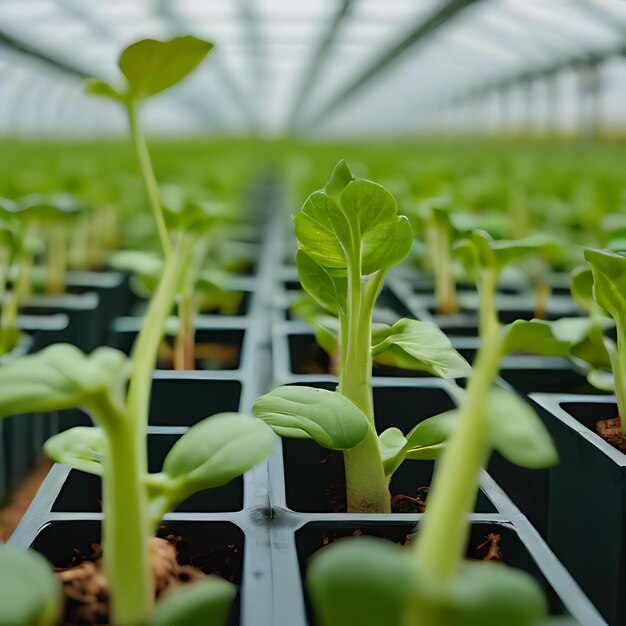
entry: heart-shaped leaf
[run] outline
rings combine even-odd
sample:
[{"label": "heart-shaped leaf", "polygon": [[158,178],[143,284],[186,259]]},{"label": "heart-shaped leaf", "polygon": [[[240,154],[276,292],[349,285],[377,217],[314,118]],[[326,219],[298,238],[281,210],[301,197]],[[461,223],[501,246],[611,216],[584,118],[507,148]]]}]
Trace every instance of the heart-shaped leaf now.
[{"label": "heart-shaped leaf", "polygon": [[415,426],[406,436],[407,444],[405,451],[405,455],[407,459],[416,460],[432,460],[437,459],[443,450],[446,442],[455,426],[458,416],[459,411],[455,409],[434,416],[426,419]]},{"label": "heart-shaped leaf", "polygon": [[312,559],[308,572],[307,583],[318,622],[327,626],[374,626],[402,624],[410,592],[413,574],[408,551],[389,541],[373,537],[342,538],[319,550]]},{"label": "heart-shaped leaf", "polygon": [[107,453],[108,445],[104,432],[100,428],[92,427],[74,427],[51,437],[44,443],[44,450],[48,457],[57,463],[68,464],[79,470],[101,476],[103,475],[103,463]]},{"label": "heart-shaped leaf", "polygon": [[346,270],[350,267],[359,269],[362,276],[389,269],[407,256],[411,248],[413,240],[411,228],[407,218],[397,214],[397,207],[393,196],[382,186],[370,181],[354,177],[343,160],[336,167],[327,185],[309,196],[302,209],[294,218],[295,233],[301,249],[325,269]]},{"label": "heart-shaped leaf", "polygon": [[236,595],[236,586],[229,582],[217,576],[210,576],[204,580],[176,587],[171,591],[163,595],[156,605],[149,626],[191,626],[195,625],[222,626],[226,623],[232,602]]},{"label": "heart-shaped leaf", "polygon": [[273,431],[261,421],[247,415],[236,413],[221,413],[205,419],[191,427],[187,433],[177,441],[168,454],[163,465],[163,474],[175,485],[178,495],[185,498],[197,491],[221,486],[248,471],[264,459],[270,452],[275,439]]},{"label": "heart-shaped leaf", "polygon": [[378,436],[378,444],[386,476],[390,478],[404,460],[405,456],[405,449],[407,445],[407,440],[402,432],[397,428],[393,427],[387,429]]},{"label": "heart-shaped leaf", "polygon": [[515,464],[532,469],[550,467],[558,462],[558,455],[548,431],[530,405],[516,394],[493,386],[489,393],[485,408],[485,414],[488,421],[488,435],[491,446],[508,460]]},{"label": "heart-shaped leaf", "polygon": [[272,427],[278,435],[297,438],[311,438],[325,448],[336,450],[343,450],[352,448],[359,444],[366,435],[369,427],[368,419],[356,405],[343,395],[323,389],[300,386],[282,386],[257,399],[252,408],[254,415],[263,420]]},{"label": "heart-shaped leaf", "polygon": [[104,81],[92,78],[88,78],[85,82],[85,92],[91,95],[102,97],[118,101],[122,101],[124,96],[120,93],[110,84]]},{"label": "heart-shaped leaf", "polygon": [[581,266],[572,271],[571,276],[571,292],[572,296],[580,307],[589,314],[595,310],[596,304],[593,297],[593,275],[591,269],[587,267]]},{"label": "heart-shaped leaf", "polygon": [[360,249],[352,252],[361,255],[362,263],[361,275],[368,275],[380,270],[387,269],[402,261],[409,253],[413,242],[412,229],[406,216],[398,216],[396,203],[392,195],[383,186],[373,182],[358,178],[351,181],[342,191],[340,197],[340,205],[347,218],[352,230],[360,235]]},{"label": "heart-shaped leaf", "polygon": [[[565,334],[559,336],[558,328],[552,323],[540,320],[517,320],[504,328],[506,336],[503,350],[503,354],[507,354],[519,352],[538,354],[546,356],[563,356],[568,354],[571,344],[565,337]],[[564,333],[566,328],[562,327]]]},{"label": "heart-shaped leaf", "polygon": [[[0,368],[0,387],[3,391],[0,395],[0,418],[31,412],[42,412],[79,407],[93,409],[96,399],[108,395],[121,401],[124,384],[129,374],[127,357],[120,351],[106,347],[99,348],[87,356],[71,344],[55,344],[33,355],[28,355],[12,361]],[[106,416],[97,411],[98,417],[106,420]]]},{"label": "heart-shaped leaf", "polygon": [[0,544],[0,600],[0,624],[7,626],[53,626],[59,622],[63,596],[60,583],[46,559],[34,551],[27,551],[11,545]]},{"label": "heart-shaped leaf", "polygon": [[441,626],[500,626],[504,624],[515,626],[536,626],[539,620],[547,615],[547,604],[542,590],[538,583],[526,572],[502,565],[483,561],[466,561],[461,564],[458,574],[450,582],[441,582],[419,566],[413,576],[413,582],[411,610],[414,620],[406,623],[419,624],[421,620]]},{"label": "heart-shaped leaf", "polygon": [[140,40],[127,47],[122,53],[119,60],[119,66],[128,83],[127,92],[132,99],[144,99],[163,91],[180,82],[190,74],[204,59],[213,47],[213,44],[193,36],[183,36],[164,41],[149,39]]},{"label": "heart-shaped leaf", "polygon": [[426,371],[438,376],[449,379],[468,376],[471,371],[471,367],[463,357],[454,349],[445,334],[435,324],[407,319],[402,319],[390,327],[382,324],[376,324],[372,334],[372,355],[378,363],[414,370]]},{"label": "heart-shaped leaf", "polygon": [[495,240],[486,232],[479,230],[474,230],[467,237],[457,242],[454,247],[465,264],[470,274],[477,276],[478,271],[482,268],[486,268],[499,272],[507,265],[517,260],[530,252],[541,250],[548,246],[554,245],[554,240],[547,236],[537,235],[514,241],[504,240]]},{"label": "heart-shaped leaf", "polygon": [[605,251],[588,249],[584,251],[585,258],[591,267],[594,282],[593,287],[594,299],[619,323],[623,320],[626,309],[626,256]]},{"label": "heart-shaped leaf", "polygon": [[325,309],[336,315],[345,307],[346,294],[345,279],[335,280],[330,272],[316,261],[314,258],[302,250],[298,250],[296,257],[296,265],[301,283],[306,292]]}]

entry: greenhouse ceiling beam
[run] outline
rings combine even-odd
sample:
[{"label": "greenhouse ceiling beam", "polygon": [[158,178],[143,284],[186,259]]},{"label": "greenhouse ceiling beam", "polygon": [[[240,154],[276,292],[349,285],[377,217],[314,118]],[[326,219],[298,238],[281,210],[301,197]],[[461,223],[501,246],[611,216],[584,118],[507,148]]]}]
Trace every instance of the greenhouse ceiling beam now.
[{"label": "greenhouse ceiling beam", "polygon": [[[212,66],[220,81],[231,98],[234,102],[242,111],[246,122],[251,125],[253,124],[253,116],[251,111],[241,89],[237,83],[224,65],[219,59],[212,59]],[[194,31],[193,24],[190,23],[189,19],[174,8],[169,0],[156,0],[153,6],[154,13],[164,21],[178,35],[185,35]],[[201,113],[202,107],[198,102],[194,107],[197,113]]]},{"label": "greenhouse ceiling beam", "polygon": [[92,75],[83,69],[75,65],[59,59],[52,57],[45,53],[13,36],[10,34],[0,30],[0,46],[22,54],[47,64],[65,73],[84,79]]},{"label": "greenhouse ceiling beam", "polygon": [[316,82],[324,63],[330,51],[340,29],[341,25],[350,12],[350,9],[353,4],[353,0],[342,0],[338,9],[331,21],[315,52],[308,68],[302,75],[302,79],[299,85],[290,114],[288,124],[289,128],[294,129],[298,126],[299,119],[306,99],[309,94],[314,83]]},{"label": "greenhouse ceiling beam", "polygon": [[378,75],[405,52],[424,40],[450,21],[468,7],[485,0],[449,0],[425,20],[420,20],[409,34],[405,36],[394,44],[371,63],[367,68],[317,112],[313,118],[308,122],[308,126],[314,126],[330,113],[342,105],[347,101],[365,85]]},{"label": "greenhouse ceiling beam", "polygon": [[[251,96],[252,101],[258,104],[262,101],[267,91],[267,66],[265,60],[266,57],[263,45],[263,39],[261,31],[259,27],[259,12],[255,0],[239,0],[238,4],[239,14],[241,21],[245,40],[249,42],[252,60],[252,69],[253,93]],[[259,128],[261,121],[260,110],[256,107],[250,110],[253,126]]]},{"label": "greenhouse ceiling beam", "polygon": [[550,65],[525,71],[512,76],[490,82],[469,90],[465,94],[455,97],[454,101],[459,102],[473,97],[507,89],[523,84],[527,84],[539,79],[554,76],[569,69],[577,69],[599,65],[611,58],[621,56],[626,56],[626,42],[616,47],[604,51],[588,52],[581,55],[558,61]]}]

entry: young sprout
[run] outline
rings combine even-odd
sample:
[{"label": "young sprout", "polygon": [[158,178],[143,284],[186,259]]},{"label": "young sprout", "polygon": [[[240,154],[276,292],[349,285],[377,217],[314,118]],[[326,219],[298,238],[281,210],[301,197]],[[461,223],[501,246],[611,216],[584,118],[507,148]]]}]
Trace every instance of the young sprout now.
[{"label": "young sprout", "polygon": [[71,346],[59,343],[35,355],[15,360],[0,370],[0,416],[13,415],[35,411],[48,411],[79,407],[87,409],[99,428],[74,428],[52,438],[46,445],[46,450],[54,459],[101,476],[103,484],[103,565],[108,578],[111,598],[111,622],[123,626],[147,623],[154,601],[154,583],[150,565],[149,538],[165,512],[198,490],[222,485],[254,466],[270,452],[274,435],[270,428],[249,416],[224,413],[194,425],[177,443],[168,454],[161,473],[152,476],[147,473],[146,435],[153,370],[165,325],[195,245],[202,235],[202,223],[183,217],[184,225],[170,241],[146,147],[137,127],[136,107],[139,102],[177,83],[196,67],[212,46],[193,37],[184,37],[165,42],[149,40],[134,43],[121,54],[120,67],[127,80],[127,86],[119,91],[107,84],[95,81],[90,84],[91,91],[122,101],[127,108],[165,258],[163,269],[130,360],[117,351],[104,347],[87,356]]},{"label": "young sprout", "polygon": [[459,232],[454,223],[454,216],[452,212],[451,199],[443,197],[426,202],[420,207],[425,226],[426,241],[430,259],[429,266],[434,275],[435,281],[435,296],[437,312],[443,315],[450,315],[455,313],[459,310],[452,258],[452,243],[458,237]]},{"label": "young sprout", "polygon": [[310,196],[294,220],[296,235],[300,248],[295,259],[302,286],[317,302],[339,320],[339,383],[336,392],[297,386],[281,387],[258,399],[253,406],[253,412],[272,426],[279,435],[300,438],[312,438],[324,447],[343,451],[348,511],[390,513],[389,480],[404,459],[432,459],[440,451],[421,424],[405,436],[398,428],[389,428],[378,437],[373,409],[371,379],[373,358],[384,364],[425,371],[446,378],[464,377],[469,373],[469,365],[453,348],[443,333],[432,324],[402,318],[392,326],[381,324],[372,325],[373,309],[388,271],[406,257],[412,244],[412,234],[407,218],[398,215],[394,199],[386,189],[376,183],[353,176],[345,162],[340,161],[325,187]]},{"label": "young sprout", "polygon": [[527,403],[515,394],[492,386],[501,360],[507,354],[520,351],[554,355],[566,354],[570,344],[555,337],[549,324],[541,321],[520,321],[504,326],[498,321],[493,299],[499,274],[504,266],[538,247],[533,241],[493,241],[486,233],[474,232],[458,244],[476,281],[480,296],[480,345],[466,393],[458,409],[427,420],[433,429],[438,426],[446,445],[437,466],[425,514],[416,539],[404,550],[389,542],[372,538],[347,539],[325,548],[314,559],[309,576],[314,604],[324,626],[374,626],[385,615],[383,622],[400,626],[466,626],[476,624],[511,624],[529,626],[546,614],[546,603],[538,584],[524,573],[485,562],[464,562],[468,531],[468,516],[476,500],[480,472],[494,449],[511,462],[530,468],[548,467],[557,461],[556,451],[542,423]]},{"label": "young sprout", "polygon": [[[613,319],[615,323],[616,337],[615,343],[605,337],[603,344],[609,356],[613,379],[613,385],[617,400],[621,438],[626,437],[626,266],[626,256],[622,253],[600,250],[586,249],[585,258],[591,269],[593,280],[593,298]],[[591,380],[599,381],[599,376]]]},{"label": "young sprout", "polygon": [[109,98],[121,102],[125,107],[128,116],[130,131],[137,155],[164,256],[169,257],[172,251],[172,247],[164,217],[156,178],[145,139],[139,125],[138,109],[144,101],[182,81],[201,63],[213,48],[213,44],[192,36],[184,36],[165,41],[146,39],[130,45],[121,54],[118,65],[126,80],[126,85],[118,89],[108,83],[99,80],[91,79],[87,84],[87,91],[92,94]]}]

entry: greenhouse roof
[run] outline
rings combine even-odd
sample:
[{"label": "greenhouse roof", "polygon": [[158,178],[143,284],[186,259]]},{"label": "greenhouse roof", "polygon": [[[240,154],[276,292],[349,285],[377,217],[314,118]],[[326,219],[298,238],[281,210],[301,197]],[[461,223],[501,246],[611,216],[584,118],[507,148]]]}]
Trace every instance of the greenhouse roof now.
[{"label": "greenhouse roof", "polygon": [[171,93],[156,100],[146,115],[151,132],[172,133],[202,129],[212,132],[247,132],[252,128],[271,135],[292,130],[329,133],[400,132],[416,128],[446,106],[507,88],[513,91],[545,76],[565,77],[577,68],[602,65],[608,115],[624,115],[621,105],[611,104],[610,95],[626,84],[626,2],[619,0],[554,0],[547,2],[519,0],[236,0],[110,0],[101,3],[78,0],[0,0],[0,127],[3,132],[113,132],[124,129],[123,117],[111,103],[95,101],[82,94],[81,80],[87,75],[112,80],[120,79],[115,61],[124,45],[143,37],[165,38],[188,32],[215,42],[216,49],[197,74]]}]

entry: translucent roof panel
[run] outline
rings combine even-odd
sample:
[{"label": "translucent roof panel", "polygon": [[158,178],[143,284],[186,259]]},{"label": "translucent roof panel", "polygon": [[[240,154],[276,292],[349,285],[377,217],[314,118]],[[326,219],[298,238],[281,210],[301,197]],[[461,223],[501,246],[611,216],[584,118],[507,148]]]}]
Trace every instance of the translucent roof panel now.
[{"label": "translucent roof panel", "polygon": [[[124,123],[113,103],[96,102],[82,94],[81,84],[85,76],[121,81],[116,62],[122,48],[142,37],[164,38],[189,33],[214,41],[216,48],[192,78],[147,105],[146,125],[152,133],[260,133],[274,136],[295,130],[313,135],[356,135],[431,130],[436,123],[456,130],[466,124],[494,129],[504,122],[541,126],[569,119],[575,125],[580,98],[589,98],[588,66],[598,66],[592,82],[598,87],[597,108],[605,125],[626,126],[626,109],[618,103],[625,92],[626,4],[623,0],[556,0],[549,2],[514,0],[467,0],[466,4],[444,0],[187,0],[109,0],[95,3],[82,0],[0,0],[0,94],[5,94],[0,109],[0,132],[63,133],[72,132],[90,134],[124,132]],[[42,85],[48,85],[57,95],[48,102]]]}]

